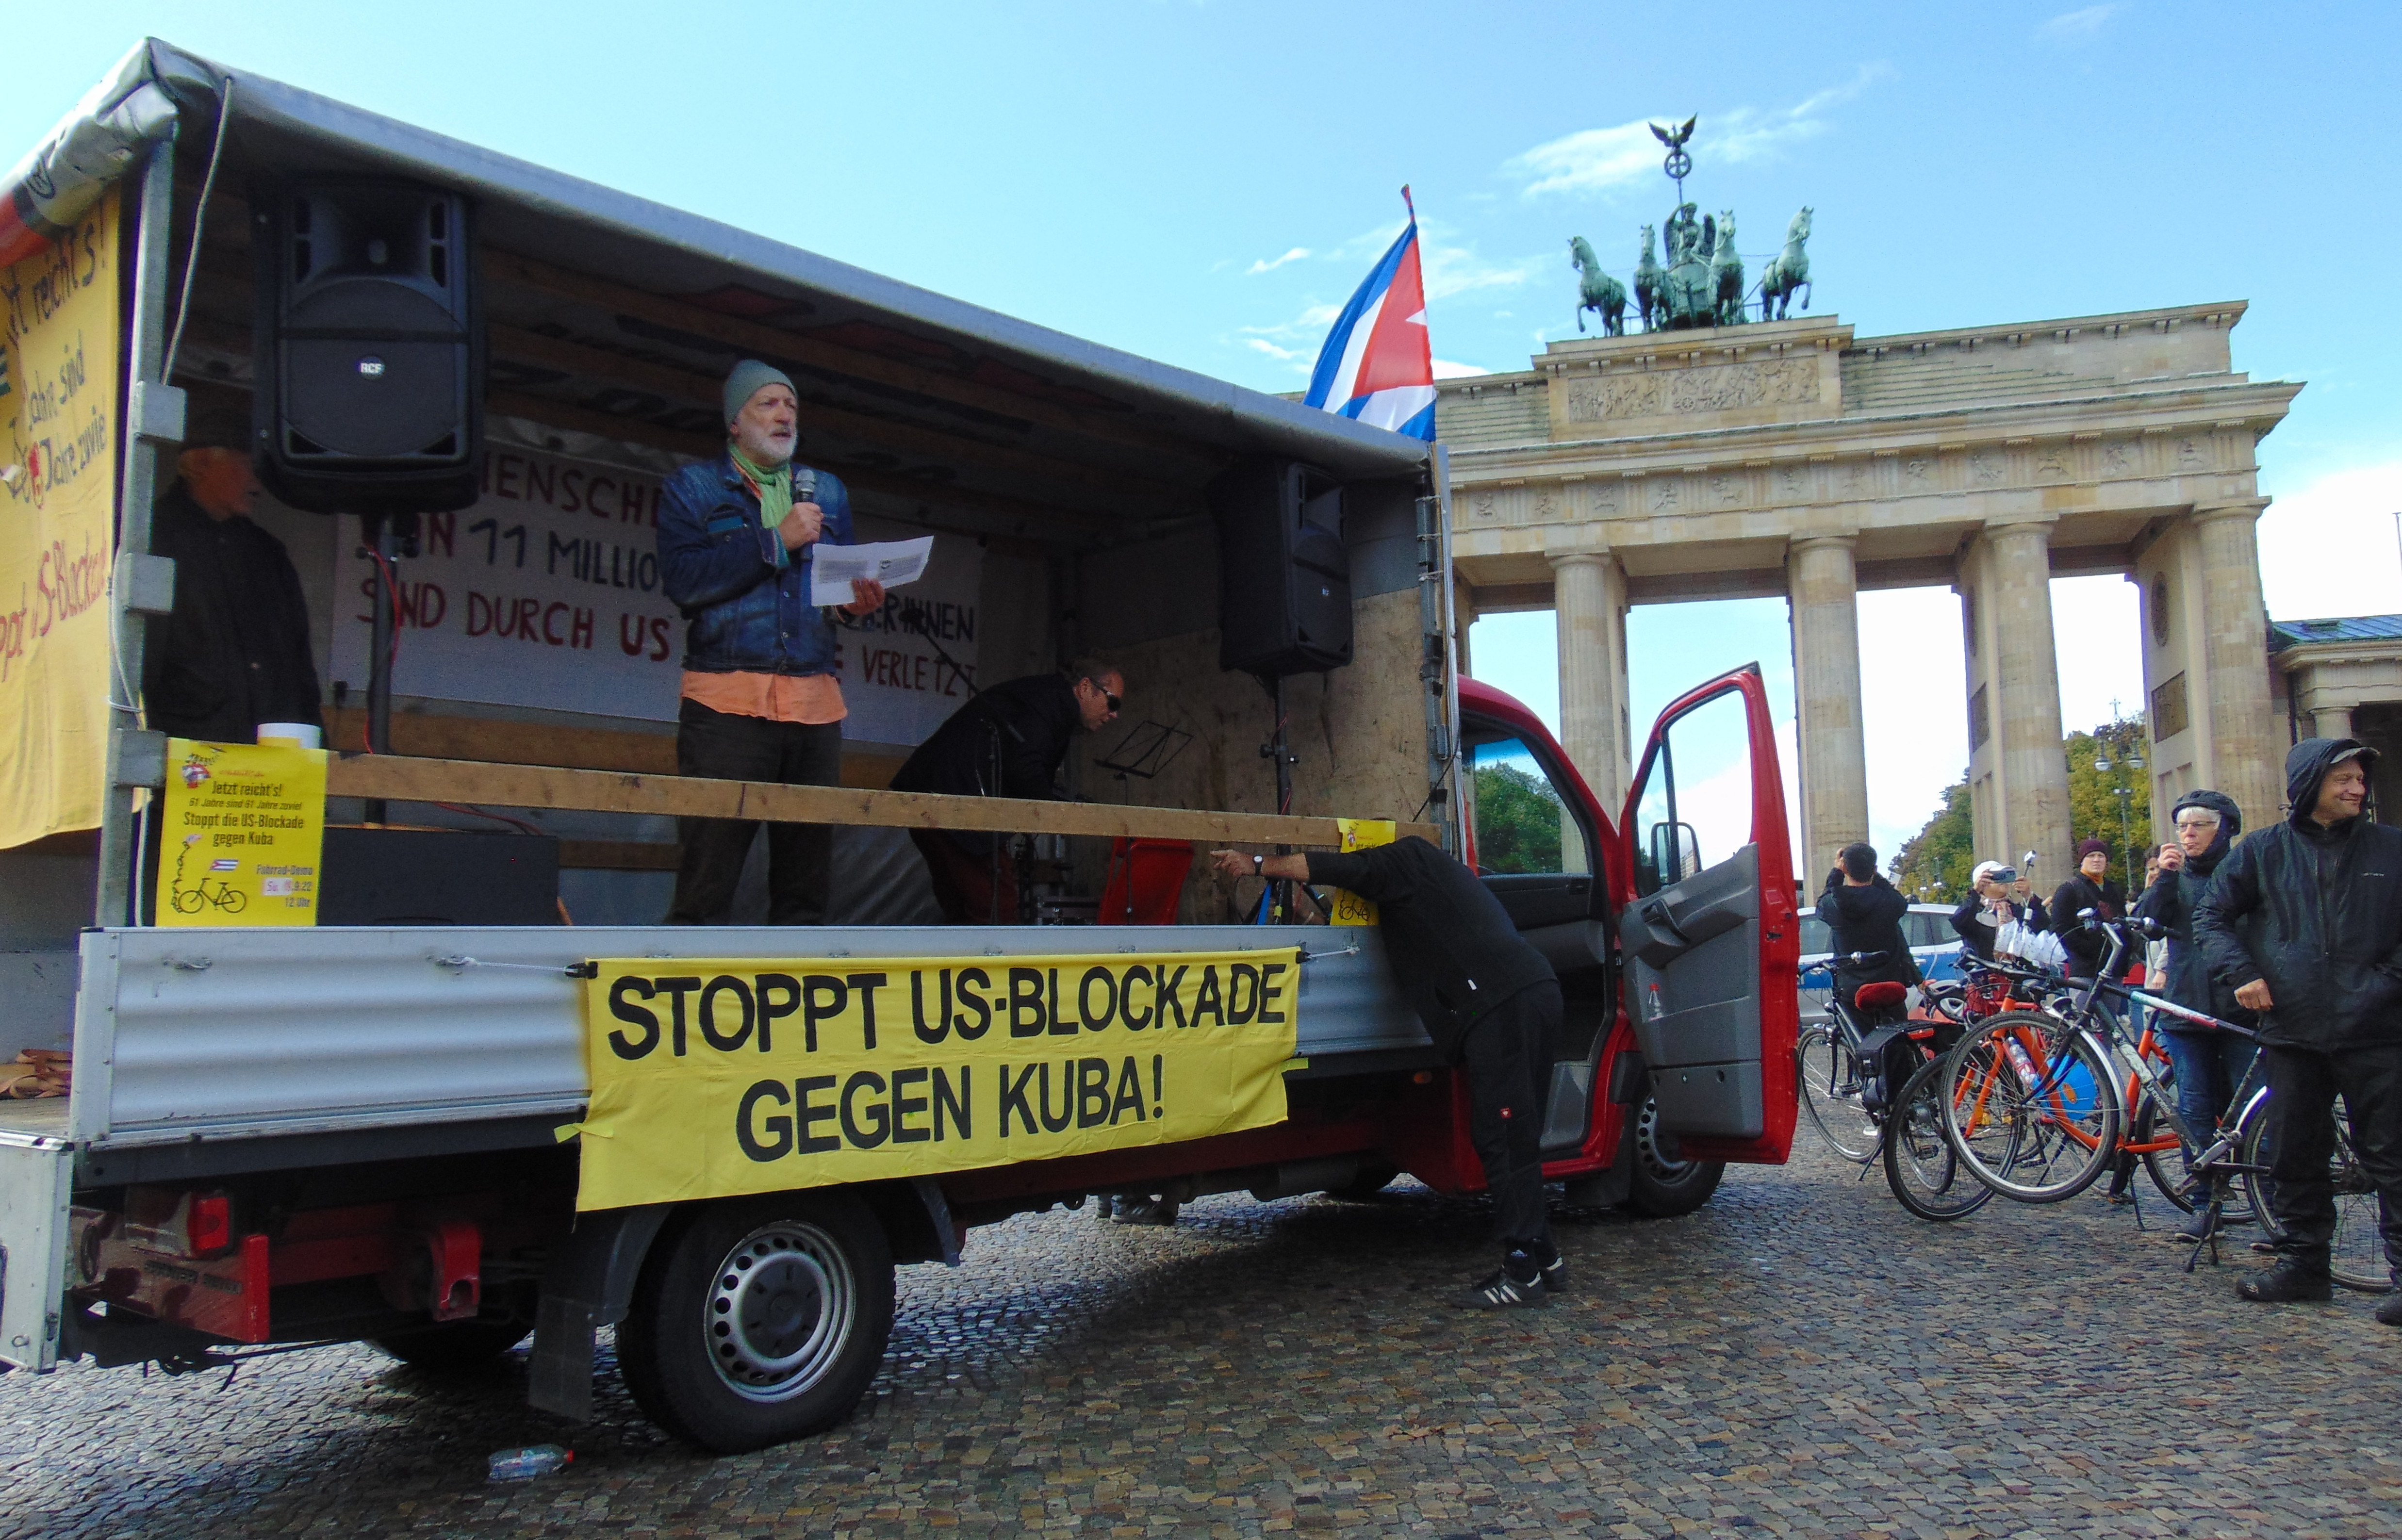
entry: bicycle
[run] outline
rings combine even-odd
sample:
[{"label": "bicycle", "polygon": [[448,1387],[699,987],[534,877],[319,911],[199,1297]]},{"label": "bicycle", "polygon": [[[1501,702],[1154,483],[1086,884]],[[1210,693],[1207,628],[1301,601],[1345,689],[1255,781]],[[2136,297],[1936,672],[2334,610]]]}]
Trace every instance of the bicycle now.
[{"label": "bicycle", "polygon": [[[2131,1046],[2123,1022],[2103,1001],[2131,1003],[2202,1028],[2256,1038],[2251,1030],[2115,981],[2130,930],[2156,939],[2164,928],[2146,917],[2101,922],[2089,911],[2079,917],[2105,931],[2111,942],[2099,975],[2071,991],[2065,1011],[2014,1012],[1988,1021],[1956,1043],[1945,1060],[1943,1108],[1946,1137],[1973,1176],[2004,1196],[2026,1203],[2055,1203],[2080,1193],[2121,1156],[2140,1156],[2155,1184],[2182,1209],[2202,1208],[2202,1240],[2186,1265],[2190,1272],[2207,1245],[2215,1262],[2229,1210],[2239,1209],[2272,1244],[2284,1234],[2275,1217],[2269,1159],[2265,1059],[2257,1056],[2235,1087],[2224,1118],[2210,1131],[2195,1130],[2182,1116],[2149,1022]],[[2344,1287],[2382,1293],[2391,1287],[2377,1240],[2373,1189],[2351,1152],[2345,1122],[2339,1118],[2333,1164],[2339,1202],[2332,1272]],[[2162,1157],[2171,1148],[2193,1151],[2181,1180],[2171,1180]],[[2174,1137],[2155,1136],[2156,1123],[2165,1121]]]},{"label": "bicycle", "polygon": [[[1908,992],[1907,985],[1886,983],[1862,985],[1854,1003],[1847,1006],[1837,990],[1829,995],[1828,1022],[1806,1027],[1797,1044],[1797,1076],[1803,1109],[1824,1142],[1843,1160],[1864,1166],[1876,1156],[1876,1126],[1883,1110],[1867,1105],[1875,1069],[1862,1059],[1862,1045],[1875,1029],[1899,1018]],[[1884,952],[1857,952],[1829,959],[1824,966],[1866,968],[1884,959]],[[1874,1012],[1884,1019],[1864,1025],[1859,1011]]]}]

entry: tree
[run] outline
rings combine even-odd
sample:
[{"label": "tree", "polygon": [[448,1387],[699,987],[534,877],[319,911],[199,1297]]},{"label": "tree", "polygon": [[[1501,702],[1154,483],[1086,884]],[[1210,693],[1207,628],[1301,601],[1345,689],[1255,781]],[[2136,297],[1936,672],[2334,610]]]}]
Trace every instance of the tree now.
[{"label": "tree", "polygon": [[1978,859],[1973,844],[1973,820],[1968,784],[1966,777],[1944,791],[1941,809],[1892,859],[1888,869],[1895,886],[1916,901],[1956,901],[1967,892],[1969,874]]},{"label": "tree", "polygon": [[[2129,757],[2147,758],[2148,737],[2145,718],[2140,714],[2070,736],[2066,742],[2072,843],[2096,837],[2110,847],[2112,874],[2126,882],[2132,891],[2141,887],[2144,852],[2151,845],[2150,770],[2126,768]],[[2133,873],[2129,872],[2128,846],[2134,851]],[[2097,759],[2109,764],[2107,772],[2094,769]],[[2123,799],[2117,794],[2122,786],[2129,794]],[[2126,803],[2122,826],[2120,802]]]},{"label": "tree", "polygon": [[1474,768],[1475,822],[1478,864],[1484,872],[1497,873],[1555,873],[1562,870],[1562,804],[1547,782],[1538,776],[1510,763],[1494,763]]},{"label": "tree", "polygon": [[[2110,846],[2113,873],[2135,887],[2141,884],[2144,854],[2151,840],[2148,769],[2126,769],[2127,759],[2144,756],[2148,743],[2146,721],[2141,714],[2068,736],[2063,744],[2068,774],[2072,843],[2100,837]],[[1965,777],[1945,790],[1941,809],[1894,857],[1887,868],[1897,887],[1919,901],[1956,901],[1967,894],[1970,872],[1981,858],[2013,862],[2015,852],[1976,852],[1969,786]],[[2065,869],[2037,884],[2045,891],[2066,875]],[[2133,876],[2127,878],[2127,846],[2135,849]],[[2106,773],[2093,769],[2098,759],[2112,766]],[[2126,801],[2123,839],[2119,804]],[[2122,800],[2117,793],[2122,785],[2130,794]]]}]

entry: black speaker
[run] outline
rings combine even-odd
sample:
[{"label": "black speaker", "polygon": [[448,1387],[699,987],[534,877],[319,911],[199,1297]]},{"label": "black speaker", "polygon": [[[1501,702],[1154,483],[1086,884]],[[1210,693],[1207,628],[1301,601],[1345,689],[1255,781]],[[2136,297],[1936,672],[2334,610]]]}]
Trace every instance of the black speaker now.
[{"label": "black speaker", "polygon": [[254,458],[265,486],[292,507],[322,513],[399,514],[459,509],[476,500],[482,456],[485,361],[471,205],[462,196],[417,184],[384,179],[323,178],[283,183],[252,194],[258,313],[253,419]]},{"label": "black speaker", "polygon": [[1237,463],[1212,482],[1208,494],[1220,531],[1222,668],[1269,677],[1326,670],[1349,664],[1354,647],[1348,554],[1343,539],[1342,486],[1323,471],[1289,460],[1253,459]]}]

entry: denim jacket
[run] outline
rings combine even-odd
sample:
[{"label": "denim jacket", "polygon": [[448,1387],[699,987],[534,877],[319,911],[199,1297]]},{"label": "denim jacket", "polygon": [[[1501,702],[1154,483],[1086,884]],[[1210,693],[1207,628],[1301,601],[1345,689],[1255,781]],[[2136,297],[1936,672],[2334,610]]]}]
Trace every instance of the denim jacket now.
[{"label": "denim jacket", "polygon": [[[835,629],[824,612],[808,602],[812,545],[789,552],[789,565],[777,568],[778,535],[763,526],[760,502],[726,455],[685,467],[666,482],[658,509],[656,537],[662,588],[688,621],[683,667],[698,672],[742,671],[806,676],[837,671],[838,651]],[[796,483],[794,502],[814,502],[824,511],[821,543],[853,543],[852,517],[847,489],[837,476],[794,463],[795,477],[815,476],[815,492],[806,495]]]}]

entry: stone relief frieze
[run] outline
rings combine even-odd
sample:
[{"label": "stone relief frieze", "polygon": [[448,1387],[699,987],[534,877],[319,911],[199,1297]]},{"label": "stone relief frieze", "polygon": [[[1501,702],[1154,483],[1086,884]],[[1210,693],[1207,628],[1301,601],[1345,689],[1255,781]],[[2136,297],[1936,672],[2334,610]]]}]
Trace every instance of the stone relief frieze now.
[{"label": "stone relief frieze", "polygon": [[1570,380],[1565,392],[1565,416],[1571,422],[1599,422],[1616,419],[1730,411],[1758,406],[1809,404],[1819,398],[1818,368],[1812,359],[1788,359]]}]

